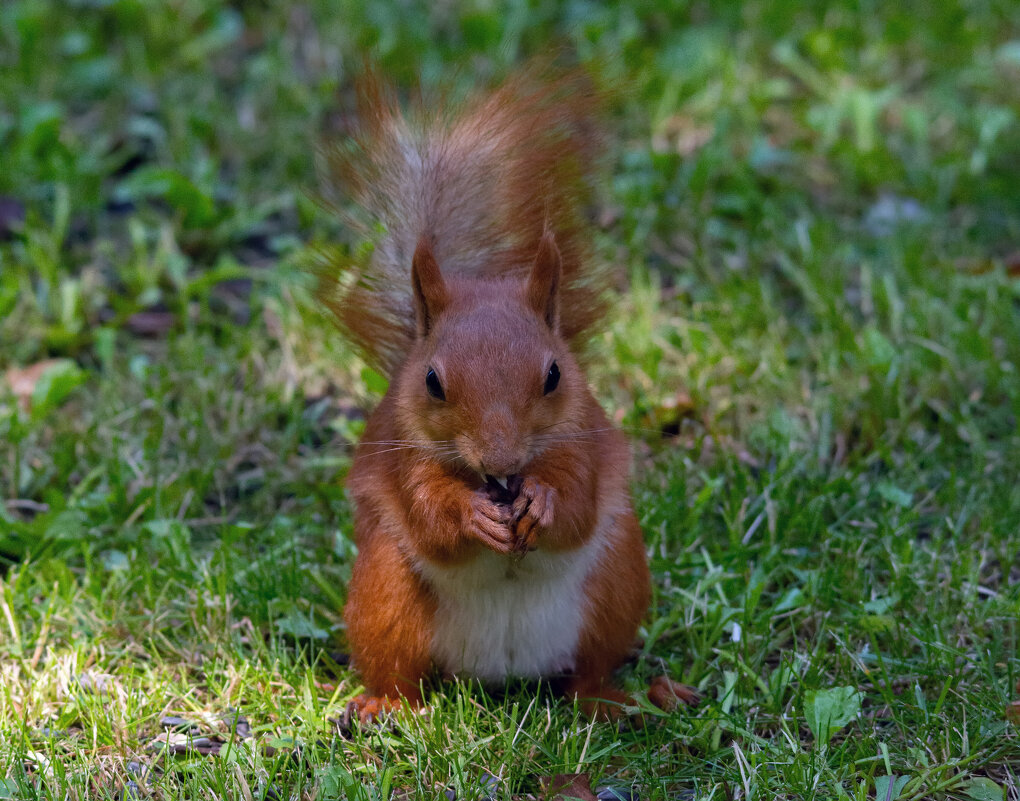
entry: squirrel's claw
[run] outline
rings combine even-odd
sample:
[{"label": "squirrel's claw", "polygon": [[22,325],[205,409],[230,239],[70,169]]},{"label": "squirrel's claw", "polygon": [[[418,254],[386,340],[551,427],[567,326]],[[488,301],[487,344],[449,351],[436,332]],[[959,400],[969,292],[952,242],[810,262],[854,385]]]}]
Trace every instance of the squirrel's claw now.
[{"label": "squirrel's claw", "polygon": [[387,698],[362,694],[349,701],[344,711],[341,724],[349,729],[353,720],[357,719],[362,726],[368,725],[377,722],[384,714],[391,713],[398,709],[401,701]]},{"label": "squirrel's claw", "polygon": [[534,549],[540,529],[549,528],[553,522],[556,491],[529,475],[524,479],[518,496],[513,505],[514,532],[517,540],[517,550],[524,551]]},{"label": "squirrel's claw", "polygon": [[649,701],[662,710],[671,711],[675,709],[682,703],[691,706],[697,706],[701,699],[700,694],[697,689],[673,680],[663,674],[654,678],[649,684],[648,695]]}]

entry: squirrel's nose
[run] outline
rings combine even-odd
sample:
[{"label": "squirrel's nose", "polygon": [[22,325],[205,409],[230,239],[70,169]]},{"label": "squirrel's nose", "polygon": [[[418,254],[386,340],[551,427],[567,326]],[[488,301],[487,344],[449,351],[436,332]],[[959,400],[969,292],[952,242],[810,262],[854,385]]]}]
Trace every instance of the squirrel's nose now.
[{"label": "squirrel's nose", "polygon": [[516,453],[510,448],[502,448],[498,449],[488,448],[481,464],[483,473],[496,479],[500,483],[519,471],[519,459]]},{"label": "squirrel's nose", "polygon": [[518,432],[509,409],[505,410],[493,410],[487,415],[482,427],[485,433],[485,441],[480,453],[483,472],[494,477],[507,477],[519,472],[521,456],[520,452]]}]

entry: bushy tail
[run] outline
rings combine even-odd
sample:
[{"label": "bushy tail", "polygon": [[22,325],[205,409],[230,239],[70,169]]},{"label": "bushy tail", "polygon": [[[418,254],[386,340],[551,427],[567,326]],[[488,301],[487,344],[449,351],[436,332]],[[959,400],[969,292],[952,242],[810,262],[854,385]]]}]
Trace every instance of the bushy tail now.
[{"label": "bushy tail", "polygon": [[584,217],[591,200],[592,179],[602,142],[594,122],[597,94],[579,74],[550,76],[549,70],[533,66],[493,90],[437,111],[418,101],[407,115],[403,114],[393,92],[371,77],[360,85],[359,124],[351,140],[335,147],[329,159],[338,188],[355,207],[348,221],[372,244],[352,257],[330,263],[323,272],[319,296],[335,312],[341,328],[371,365],[389,377],[400,364],[415,337],[410,275],[412,256],[420,236],[432,236],[434,254],[445,275],[526,276],[545,228],[552,229],[562,258],[561,330],[576,351],[605,312],[604,274],[593,263],[590,234]]}]

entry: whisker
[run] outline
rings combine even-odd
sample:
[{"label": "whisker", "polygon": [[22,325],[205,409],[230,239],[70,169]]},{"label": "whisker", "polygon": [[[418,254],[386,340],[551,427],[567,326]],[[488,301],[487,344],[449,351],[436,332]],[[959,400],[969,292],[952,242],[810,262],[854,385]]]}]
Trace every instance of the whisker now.
[{"label": "whisker", "polygon": [[561,420],[539,428],[535,433],[544,431],[557,426],[565,425],[569,425],[575,422],[571,420]]},{"label": "whisker", "polygon": [[363,453],[363,458],[382,455],[398,451],[416,451],[420,453],[419,460],[432,459],[445,463],[456,463],[461,456],[460,452],[451,440],[441,440],[433,442],[409,441],[393,440],[395,441],[368,441],[362,444],[373,446],[391,446],[380,449],[371,449]]},{"label": "whisker", "polygon": [[541,434],[535,436],[538,438],[557,438],[573,436],[594,436],[612,429],[605,429],[603,430],[569,431],[547,434]]},{"label": "whisker", "polygon": [[393,406],[406,412],[424,421],[429,421],[428,415],[424,414],[418,409],[404,403],[394,400],[393,402]]},{"label": "whisker", "polygon": [[605,432],[615,430],[610,428],[605,428],[601,429],[583,430],[582,431],[545,434],[538,434],[531,437],[532,441],[542,442],[559,441],[570,439],[591,438],[597,438],[597,435]]},{"label": "whisker", "polygon": [[405,439],[395,439],[393,440],[378,440],[374,441],[366,440],[362,440],[357,444],[366,445],[411,445],[425,447],[430,447],[434,445],[442,445],[453,444],[454,440],[440,440],[428,441]]},{"label": "whisker", "polygon": [[619,429],[627,433],[636,434],[653,434],[664,437],[671,438],[675,438],[680,436],[679,434],[667,432],[656,428],[629,426],[621,426]]},{"label": "whisker", "polygon": [[367,456],[376,456],[400,450],[416,450],[416,446],[405,445],[401,446],[393,447],[380,450],[375,450],[362,455]]}]

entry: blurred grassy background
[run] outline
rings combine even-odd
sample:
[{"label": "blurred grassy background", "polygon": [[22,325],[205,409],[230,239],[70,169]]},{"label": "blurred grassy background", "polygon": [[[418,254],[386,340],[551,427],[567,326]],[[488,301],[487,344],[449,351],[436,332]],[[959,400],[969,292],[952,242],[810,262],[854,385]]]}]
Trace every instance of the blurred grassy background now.
[{"label": "blurred grassy background", "polygon": [[[261,736],[304,743],[308,771],[245,751],[239,781],[224,760],[150,778],[145,792],[179,798],[241,792],[237,783],[296,797],[352,782],[374,798],[400,786],[456,786],[466,798],[481,767],[501,775],[506,793],[532,790],[534,773],[581,768],[636,784],[647,797],[872,797],[1017,798],[1017,731],[1002,719],[1016,680],[1020,607],[1018,416],[1020,409],[1020,7],[1014,2],[474,3],[79,0],[9,0],[0,7],[0,372],[0,558],[4,559],[0,773],[11,793],[73,792],[113,797],[137,778],[129,771],[166,710],[244,708]],[[352,553],[342,482],[363,409],[381,391],[313,305],[307,269],[322,246],[355,246],[322,206],[321,148],[341,134],[352,109],[352,83],[367,52],[399,86],[482,83],[557,47],[608,86],[623,86],[607,123],[614,143],[596,237],[622,288],[616,317],[597,343],[592,378],[605,405],[636,439],[636,484],[658,588],[641,662],[625,679],[635,687],[660,663],[704,689],[710,701],[696,716],[673,715],[649,738],[588,729],[553,705],[558,727],[529,720],[527,756],[501,737],[527,695],[471,706],[478,690],[460,686],[440,698],[431,742],[447,759],[417,760],[414,743],[394,737],[382,762],[323,741],[329,718],[358,687],[349,673],[323,691],[321,649],[342,636],[338,613]],[[861,688],[854,736],[829,742],[808,724],[820,691]],[[117,710],[82,693],[74,678],[92,669],[129,688]],[[54,779],[31,753],[71,767]]]}]

